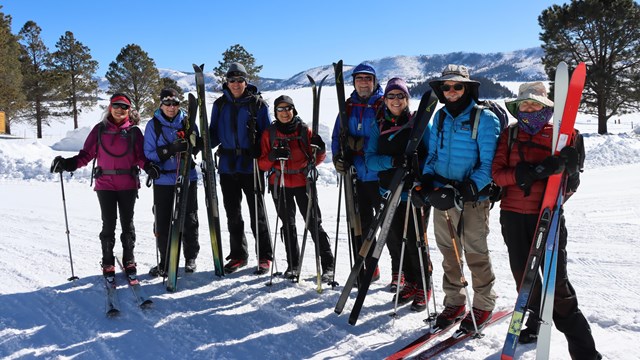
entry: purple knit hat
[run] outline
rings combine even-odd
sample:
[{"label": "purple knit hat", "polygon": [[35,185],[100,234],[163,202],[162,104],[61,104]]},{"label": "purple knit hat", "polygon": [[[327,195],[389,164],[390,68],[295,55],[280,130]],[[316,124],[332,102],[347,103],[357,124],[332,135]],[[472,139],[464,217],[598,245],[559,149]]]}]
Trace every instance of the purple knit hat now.
[{"label": "purple knit hat", "polygon": [[403,92],[407,95],[409,95],[409,91],[405,81],[403,79],[399,78],[393,78],[388,81],[388,82],[385,88],[384,95],[386,96],[390,91],[395,90],[400,90]]}]

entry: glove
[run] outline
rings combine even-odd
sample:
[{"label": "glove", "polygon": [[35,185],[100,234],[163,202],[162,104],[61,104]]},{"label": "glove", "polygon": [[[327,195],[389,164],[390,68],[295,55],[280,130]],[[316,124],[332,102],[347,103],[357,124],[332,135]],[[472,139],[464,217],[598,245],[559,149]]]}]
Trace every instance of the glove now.
[{"label": "glove", "polygon": [[62,163],[64,159],[62,156],[58,156],[56,157],[55,157],[51,164],[50,171],[52,173],[62,173],[64,170],[62,164]]},{"label": "glove", "polygon": [[77,169],[77,160],[76,156],[66,159],[60,156],[58,156],[53,160],[50,171],[53,173],[60,173],[64,171],[72,172]]},{"label": "glove", "polygon": [[335,167],[338,172],[343,173],[344,173],[350,168],[351,164],[350,164],[343,158],[342,154],[336,154],[333,158],[334,167]]},{"label": "glove", "polygon": [[427,206],[428,204],[428,194],[424,194],[423,192],[423,188],[419,186],[416,186],[411,189],[411,192],[410,197],[412,205],[417,208],[422,208]]},{"label": "glove", "polygon": [[270,161],[288,160],[290,156],[290,149],[287,147],[275,147],[270,151],[268,157]]},{"label": "glove", "polygon": [[321,137],[319,135],[315,134],[310,138],[310,142],[312,146],[316,146],[318,148],[318,152],[322,153],[323,152],[325,151],[325,144]]},{"label": "glove", "polygon": [[478,200],[479,194],[477,187],[474,181],[469,178],[458,185],[458,190],[463,202],[474,202]]},{"label": "glove", "polygon": [[564,161],[561,157],[557,156],[548,156],[539,164],[533,167],[533,176],[538,180],[547,178],[551,175],[558,174],[564,171],[565,166]]},{"label": "glove", "polygon": [[187,151],[188,147],[188,143],[186,139],[182,138],[179,138],[170,144],[158,147],[156,151],[161,161],[165,161],[177,153]]},{"label": "glove", "polygon": [[524,191],[525,191],[525,195],[528,195],[531,186],[536,179],[534,175],[533,165],[527,162],[520,162],[516,164],[515,171],[515,178],[517,186]]},{"label": "glove", "polygon": [[579,155],[577,149],[574,147],[568,146],[563,148],[560,152],[560,156],[564,162],[566,171],[568,175],[573,175],[579,171]]},{"label": "glove", "polygon": [[404,168],[408,167],[409,163],[409,161],[408,157],[404,154],[400,155],[393,156],[392,161],[392,167],[395,168]]},{"label": "glove", "polygon": [[462,210],[460,195],[456,189],[448,185],[447,186],[434,190],[429,196],[429,201],[433,207],[439,210],[443,211],[448,210],[455,207]]},{"label": "glove", "polygon": [[199,152],[203,150],[204,146],[203,142],[202,137],[197,137],[195,141],[195,145],[192,149],[192,153],[194,156],[198,154]]},{"label": "glove", "polygon": [[143,169],[149,177],[150,179],[155,180],[159,178],[160,176],[160,170],[159,166],[154,163],[150,161],[146,162]]}]

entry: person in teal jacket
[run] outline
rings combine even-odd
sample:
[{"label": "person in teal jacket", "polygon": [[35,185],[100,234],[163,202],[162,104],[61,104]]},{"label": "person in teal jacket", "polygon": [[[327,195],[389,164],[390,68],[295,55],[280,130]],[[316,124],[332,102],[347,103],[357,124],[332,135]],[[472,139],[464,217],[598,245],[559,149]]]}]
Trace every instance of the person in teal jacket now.
[{"label": "person in teal jacket", "polygon": [[[445,327],[462,317],[461,328],[468,331],[475,331],[473,315],[479,331],[491,317],[496,297],[493,287],[495,279],[487,244],[490,203],[488,196],[488,188],[491,182],[491,167],[500,130],[499,119],[489,110],[482,110],[477,128],[477,134],[472,135],[473,123],[470,115],[478,100],[478,82],[470,79],[468,69],[461,65],[447,65],[440,78],[430,82],[430,86],[444,105],[433,117],[434,121],[431,131],[428,159],[423,170],[421,195],[428,198],[434,209],[434,231],[437,245],[443,256],[443,286],[445,308],[437,318],[436,327]],[[458,254],[465,257],[466,264],[471,272],[472,285],[474,293],[472,307],[466,316],[466,289],[461,280],[461,260],[456,257],[456,249]],[[449,220],[456,230],[453,236],[449,230]],[[452,244],[452,235],[457,245]],[[442,127],[438,124],[442,116]]]}]

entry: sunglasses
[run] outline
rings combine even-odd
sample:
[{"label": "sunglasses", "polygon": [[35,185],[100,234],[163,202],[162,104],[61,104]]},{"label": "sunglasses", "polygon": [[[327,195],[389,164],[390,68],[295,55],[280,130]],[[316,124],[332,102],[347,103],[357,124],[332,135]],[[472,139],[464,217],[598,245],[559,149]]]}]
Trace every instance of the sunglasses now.
[{"label": "sunglasses", "polygon": [[453,85],[453,86],[445,84],[441,85],[440,88],[443,92],[447,92],[451,90],[452,89],[456,91],[460,91],[464,89],[464,85],[460,83],[457,83]]},{"label": "sunglasses", "polygon": [[390,100],[397,99],[401,100],[407,98],[407,97],[408,96],[403,93],[399,93],[397,94],[389,94],[385,95],[385,98]]},{"label": "sunglasses", "polygon": [[112,104],[111,107],[114,109],[118,109],[127,110],[131,107],[129,105],[117,103],[116,104]]},{"label": "sunglasses", "polygon": [[177,106],[179,106],[179,102],[166,100],[167,101],[162,101],[162,105],[164,105],[168,107]]},{"label": "sunglasses", "polygon": [[241,77],[233,77],[235,78],[231,78],[227,79],[228,83],[234,83],[238,82],[241,83],[245,82],[245,79]]},{"label": "sunglasses", "polygon": [[276,107],[276,111],[279,112],[285,112],[285,111],[287,112],[292,110],[293,108],[293,106],[287,106],[283,107]]}]

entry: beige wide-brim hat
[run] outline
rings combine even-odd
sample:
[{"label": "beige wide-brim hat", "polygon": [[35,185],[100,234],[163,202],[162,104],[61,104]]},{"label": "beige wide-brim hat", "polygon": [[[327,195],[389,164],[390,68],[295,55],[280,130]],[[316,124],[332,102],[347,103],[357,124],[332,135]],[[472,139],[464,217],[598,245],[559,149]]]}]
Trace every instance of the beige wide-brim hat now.
[{"label": "beige wide-brim hat", "polygon": [[515,100],[505,102],[506,109],[515,117],[517,117],[518,109],[520,102],[528,100],[537,102],[545,106],[553,107],[554,103],[548,97],[547,91],[543,83],[538,81],[539,82],[534,82],[524,83],[520,85],[518,95]]}]

